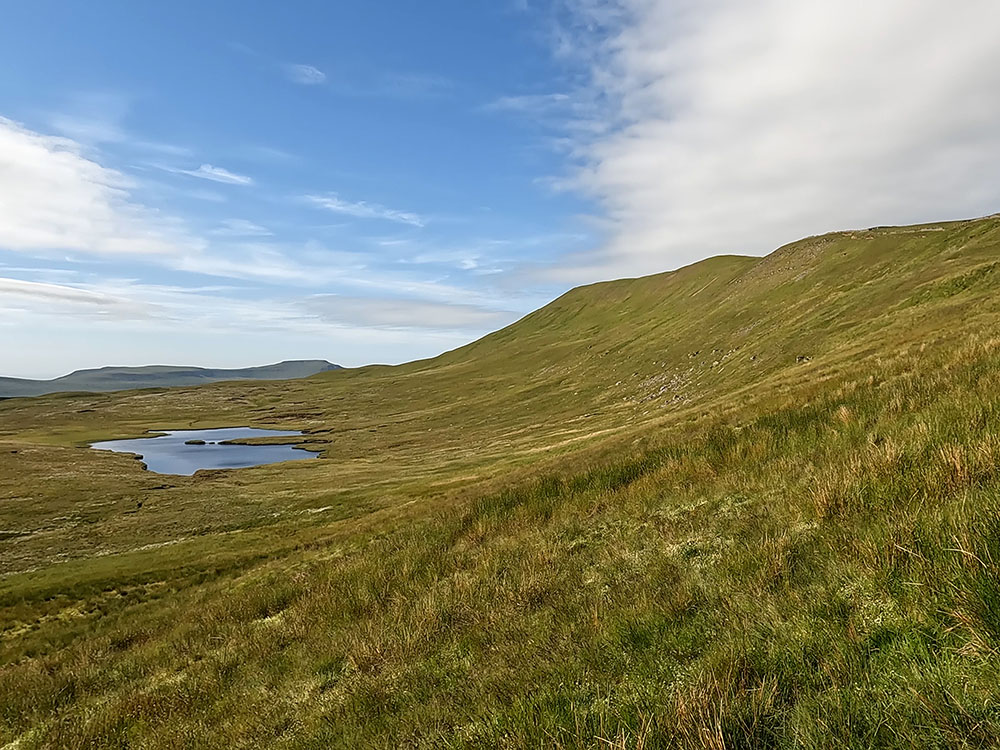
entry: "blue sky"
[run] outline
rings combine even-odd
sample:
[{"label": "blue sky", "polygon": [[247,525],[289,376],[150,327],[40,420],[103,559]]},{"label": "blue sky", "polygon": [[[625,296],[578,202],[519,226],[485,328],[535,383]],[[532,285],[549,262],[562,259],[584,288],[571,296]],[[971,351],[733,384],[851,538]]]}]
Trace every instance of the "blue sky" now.
[{"label": "blue sky", "polygon": [[[0,114],[23,133],[72,139],[77,155],[127,179],[127,201],[165,244],[189,245],[177,252],[100,252],[69,237],[65,246],[0,249],[0,276],[79,289],[125,301],[82,312],[71,302],[42,321],[26,301],[31,288],[7,302],[25,308],[18,330],[0,330],[15,340],[2,374],[54,375],[77,366],[158,361],[237,365],[295,357],[322,357],[352,365],[432,355],[512,321],[567,285],[520,281],[518,272],[538,262],[540,252],[571,251],[592,241],[580,197],[552,189],[541,179],[560,170],[560,155],[546,144],[546,129],[511,112],[502,98],[551,93],[566,86],[567,69],[554,60],[537,16],[504,3],[361,4],[316,2],[287,7],[268,3],[103,3],[94,5],[45,2],[9,6],[0,37]],[[41,341],[52,341],[50,351],[32,351]]]},{"label": "blue sky", "polygon": [[1000,55],[992,31],[1000,15],[995,3],[971,0],[950,9],[929,0],[887,0],[876,9],[859,0],[819,8],[789,0],[555,0],[322,2],[78,3],[38,1],[5,6],[0,51],[0,375],[50,377],[89,365],[162,363],[241,366],[294,358],[323,358],[349,365],[429,357],[513,321],[577,283],[666,270],[721,252],[763,253],[800,236],[844,227],[980,215],[1000,210],[1000,102]]}]

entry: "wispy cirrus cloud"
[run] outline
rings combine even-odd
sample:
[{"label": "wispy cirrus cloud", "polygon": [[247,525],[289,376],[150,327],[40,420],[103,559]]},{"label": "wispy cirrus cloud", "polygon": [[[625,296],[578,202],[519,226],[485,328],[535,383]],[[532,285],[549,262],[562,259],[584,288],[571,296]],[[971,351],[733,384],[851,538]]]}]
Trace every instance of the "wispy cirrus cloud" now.
[{"label": "wispy cirrus cloud", "polygon": [[[374,362],[403,362],[459,346],[469,339],[469,330],[364,325],[339,322],[337,314],[326,319],[299,297],[233,296],[239,292],[229,287],[191,287],[142,283],[132,279],[108,279],[88,286],[84,291],[117,301],[94,304],[93,297],[77,298],[75,286],[67,292],[77,301],[58,301],[43,295],[4,295],[0,289],[0,325],[9,356],[4,362],[4,375],[31,377],[55,377],[78,367],[184,362],[206,366],[246,366],[260,363],[260,351],[267,351],[274,360],[322,356],[351,367]],[[192,350],[173,350],[170,340],[179,336],[198,345]],[[41,336],[50,346],[36,346]]]},{"label": "wispy cirrus cloud", "polygon": [[136,300],[67,285],[0,277],[0,305],[20,302],[29,304],[40,303],[51,313],[51,305],[68,306],[76,313],[82,311],[118,319],[142,319],[150,317],[151,309],[148,304]]},{"label": "wispy cirrus cloud", "polygon": [[255,182],[251,177],[232,172],[224,168],[215,166],[211,164],[202,164],[196,169],[189,170],[185,169],[165,169],[169,171],[211,181],[227,184],[238,185],[251,185]]},{"label": "wispy cirrus cloud", "polygon": [[114,120],[98,117],[61,113],[52,116],[50,121],[54,130],[82,144],[115,144],[133,152],[176,157],[189,157],[194,153],[190,147],[170,143],[147,140],[125,130]]},{"label": "wispy cirrus cloud", "polygon": [[509,311],[490,309],[479,305],[450,303],[402,298],[378,298],[335,295],[316,295],[305,302],[306,309],[326,321],[356,326],[387,328],[449,330],[484,330],[513,322],[517,315]]},{"label": "wispy cirrus cloud", "polygon": [[357,218],[382,220],[405,224],[420,228],[426,226],[426,219],[420,215],[409,211],[404,211],[388,208],[379,204],[365,201],[347,201],[334,194],[304,196],[305,200],[312,204],[323,208],[332,212]]},{"label": "wispy cirrus cloud", "polygon": [[264,237],[274,235],[271,231],[265,227],[248,220],[242,219],[226,219],[221,222],[219,226],[211,232],[213,235],[229,237]]},{"label": "wispy cirrus cloud", "polygon": [[191,156],[192,150],[188,147],[141,137],[126,128],[125,123],[131,107],[130,97],[115,92],[83,92],[73,95],[66,105],[66,110],[51,114],[48,119],[51,126],[55,131],[80,143],[89,145],[114,144],[134,151],[176,156]]},{"label": "wispy cirrus cloud", "polygon": [[141,283],[133,279],[108,279],[93,283],[61,284],[0,277],[0,310],[29,312],[38,316],[61,318],[82,316],[107,321],[144,321],[149,324],[173,325],[180,319],[219,329],[238,330],[266,326],[275,330],[321,331],[326,323],[345,329],[421,330],[442,332],[483,331],[510,323],[518,317],[518,313],[478,303],[420,299],[385,295],[366,296],[338,294],[317,294],[304,298],[282,299],[232,296],[233,289],[225,286],[187,287]]},{"label": "wispy cirrus cloud", "polygon": [[303,64],[284,64],[282,68],[288,80],[294,83],[307,86],[312,85],[320,85],[326,82],[327,78],[326,74],[321,70],[311,65]]},{"label": "wispy cirrus cloud", "polygon": [[255,184],[253,178],[248,176],[236,173],[221,167],[205,163],[194,169],[188,169],[157,163],[151,163],[147,166],[172,174],[183,175],[223,184],[247,186]]},{"label": "wispy cirrus cloud", "polygon": [[233,51],[262,63],[264,67],[272,71],[276,69],[280,71],[288,81],[299,85],[310,86],[320,85],[326,82],[327,77],[324,71],[310,64],[283,62],[259,51],[251,46],[238,42],[230,42],[226,45]]},{"label": "wispy cirrus cloud", "polygon": [[230,279],[265,282],[270,285],[288,285],[321,286],[337,280],[343,274],[339,268],[317,268],[309,264],[300,262],[279,246],[249,242],[244,242],[222,248],[216,248],[214,252],[185,255],[171,262],[173,269],[201,275]]},{"label": "wispy cirrus cloud", "polygon": [[499,97],[482,107],[486,111],[504,111],[535,114],[543,113],[548,114],[554,111],[565,110],[572,101],[572,97],[565,93],[547,93],[543,94],[512,95]]}]

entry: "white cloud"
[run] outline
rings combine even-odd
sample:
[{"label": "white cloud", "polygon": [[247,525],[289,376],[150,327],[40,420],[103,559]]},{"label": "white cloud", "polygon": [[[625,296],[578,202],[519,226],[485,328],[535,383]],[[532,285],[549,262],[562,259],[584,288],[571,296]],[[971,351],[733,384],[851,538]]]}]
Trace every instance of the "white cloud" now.
[{"label": "white cloud", "polygon": [[[190,287],[145,283],[136,279],[112,278],[67,284],[0,278],[0,322],[7,346],[3,375],[49,377],[82,367],[121,364],[185,362],[208,366],[261,364],[260,351],[268,352],[267,359],[323,357],[349,365],[383,362],[400,362],[430,356],[466,343],[472,334],[503,325],[518,316],[473,303],[437,303],[425,300],[329,295],[276,297],[227,285]],[[48,343],[43,348],[35,345],[39,339]]]},{"label": "white cloud", "polygon": [[346,201],[334,194],[322,195],[324,196],[312,195],[305,196],[307,201],[333,212],[358,218],[379,219],[420,227],[425,226],[426,220],[416,213],[392,209],[373,203],[362,201],[356,202]]},{"label": "white cloud", "polygon": [[116,118],[103,118],[60,113],[52,116],[51,123],[54,130],[80,142],[96,144],[105,143],[117,143],[126,141],[129,137],[120,126]]},{"label": "white cloud", "polygon": [[178,223],[132,201],[129,192],[134,183],[120,172],[107,168],[84,156],[79,145],[68,139],[43,135],[28,130],[8,119],[0,119],[0,248],[23,252],[32,251],[63,250],[112,255],[171,255],[199,250],[201,244],[186,234]]},{"label": "white cloud", "polygon": [[[989,214],[1000,207],[1000,46],[997,42],[1000,6],[993,0],[942,3],[937,0],[845,0],[835,3],[810,3],[799,0],[619,0],[613,4],[571,0],[581,20],[574,42],[563,44],[563,51],[583,50],[590,68],[589,98],[606,103],[602,117],[588,124],[592,137],[574,133],[572,157],[583,166],[561,184],[598,201],[606,218],[607,242],[592,254],[569,257],[556,272],[564,279],[576,281],[653,272],[723,252],[761,253],[799,237],[834,229]],[[596,35],[578,32],[588,26],[600,29]],[[514,98],[507,106],[529,103]]]},{"label": "white cloud", "polygon": [[65,103],[65,111],[51,115],[50,122],[55,130],[82,143],[116,143],[128,141],[129,137],[122,125],[130,109],[130,99],[123,94],[109,91],[85,91],[72,94]]},{"label": "white cloud", "polygon": [[406,264],[427,264],[452,266],[462,270],[471,270],[476,269],[480,266],[481,258],[479,254],[466,251],[451,251],[436,250],[427,252],[423,252],[411,258],[403,259],[399,262]]},{"label": "white cloud", "polygon": [[331,268],[318,268],[298,262],[280,248],[256,243],[242,243],[211,254],[188,255],[177,259],[173,266],[176,270],[224,278],[266,282],[270,284],[293,284],[311,286],[318,286],[329,283],[337,278],[340,272]]},{"label": "white cloud", "polygon": [[53,114],[49,118],[50,125],[56,131],[80,143],[92,145],[105,144],[116,144],[137,152],[150,152],[175,156],[191,156],[191,148],[175,144],[143,139],[125,129],[124,124],[131,107],[130,98],[119,93],[107,92],[81,92],[72,96],[67,103],[67,110]]},{"label": "white cloud", "polygon": [[318,85],[324,83],[327,77],[325,73],[314,66],[302,64],[288,64],[283,66],[287,77],[292,82],[303,85]]},{"label": "white cloud", "polygon": [[545,94],[539,94],[504,96],[498,98],[486,105],[484,109],[488,111],[509,111],[522,113],[547,114],[557,109],[563,109],[571,103],[572,99],[569,94],[561,93],[549,93]]},{"label": "white cloud", "polygon": [[254,182],[251,177],[234,173],[221,167],[217,167],[210,164],[202,164],[197,169],[191,170],[164,168],[167,171],[222,183],[240,185],[250,185]]},{"label": "white cloud", "polygon": [[191,148],[170,143],[146,140],[138,137],[122,129],[117,118],[60,113],[52,116],[50,122],[54,130],[80,143],[92,145],[109,144],[116,144],[135,152],[146,152],[153,154],[177,157],[190,157],[193,153]]},{"label": "white cloud", "polygon": [[513,312],[495,310],[469,304],[453,304],[412,299],[355,297],[339,295],[318,295],[306,301],[306,308],[323,320],[347,325],[383,328],[427,329],[440,330],[483,330],[497,327],[512,322],[517,317]]},{"label": "white cloud", "polygon": [[[216,228],[198,236],[188,222],[136,200],[155,200],[161,187],[99,164],[101,152],[66,138],[38,134],[8,120],[0,120],[0,251],[13,250],[39,261],[4,265],[0,286],[0,320],[7,346],[6,374],[49,368],[63,370],[107,362],[180,360],[207,363],[219,357],[251,357],[265,345],[273,352],[324,345],[323,356],[360,364],[369,360],[400,361],[434,354],[466,342],[470,334],[503,325],[517,315],[502,310],[513,302],[494,299],[482,289],[447,283],[447,278],[417,278],[389,267],[369,268],[369,254],[334,250],[312,241],[290,243],[264,236],[271,230],[245,218],[217,218]],[[338,213],[422,227],[423,217],[376,204],[347,202],[333,196],[316,196],[320,206]],[[188,286],[190,272],[234,280],[231,284]],[[340,302],[303,302],[304,290],[321,297],[338,291]],[[164,278],[164,269],[181,273],[176,287],[149,282]],[[69,266],[61,271],[52,264],[62,255]],[[77,263],[81,254],[96,256]]]},{"label": "white cloud", "polygon": [[0,305],[10,305],[14,303],[41,304],[45,313],[53,312],[51,305],[71,306],[74,315],[83,310],[118,319],[140,319],[148,317],[150,310],[146,304],[126,298],[66,285],[28,281],[17,279],[0,277]]},{"label": "white cloud", "polygon": [[220,226],[213,230],[212,234],[220,236],[244,237],[257,236],[255,237],[271,236],[273,233],[265,227],[248,220],[242,219],[227,219],[222,221]]}]

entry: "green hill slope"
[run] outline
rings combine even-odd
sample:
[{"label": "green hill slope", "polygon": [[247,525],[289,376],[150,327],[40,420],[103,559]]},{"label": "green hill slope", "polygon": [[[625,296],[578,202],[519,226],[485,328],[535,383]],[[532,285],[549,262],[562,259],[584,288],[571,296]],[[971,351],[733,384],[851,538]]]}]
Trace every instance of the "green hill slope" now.
[{"label": "green hill slope", "polygon": [[[980,747],[1000,742],[1000,568],[1000,472],[1000,217],[965,222],[837,233],[793,243],[762,259],[724,255],[668,274],[580,287],[502,331],[440,357],[397,367],[371,367],[280,383],[228,383],[154,393],[58,395],[0,404],[0,603],[0,739],[20,746],[141,746]],[[152,475],[124,456],[88,451],[85,442],[163,428],[247,425],[302,428],[323,460],[177,478]]]},{"label": "green hill slope", "polygon": [[119,390],[189,386],[232,380],[279,380],[303,378],[322,372],[341,369],[339,365],[335,365],[324,360],[295,360],[264,366],[236,369],[229,369],[169,366],[117,367],[107,367],[77,371],[51,380],[40,380],[0,377],[0,398],[34,396],[62,392],[105,392]]}]

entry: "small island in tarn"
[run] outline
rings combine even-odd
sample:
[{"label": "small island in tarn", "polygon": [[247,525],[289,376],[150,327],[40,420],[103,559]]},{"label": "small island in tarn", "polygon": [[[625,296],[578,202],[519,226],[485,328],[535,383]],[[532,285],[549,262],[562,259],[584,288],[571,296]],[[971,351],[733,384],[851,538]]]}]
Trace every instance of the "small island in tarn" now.
[{"label": "small island in tarn", "polygon": [[154,437],[96,442],[91,445],[93,449],[132,454],[142,461],[146,469],[154,473],[190,476],[201,469],[235,469],[318,457],[318,452],[307,451],[298,447],[292,442],[261,444],[231,441],[265,438],[299,438],[303,433],[296,431],[236,427],[193,430],[168,430]]}]

